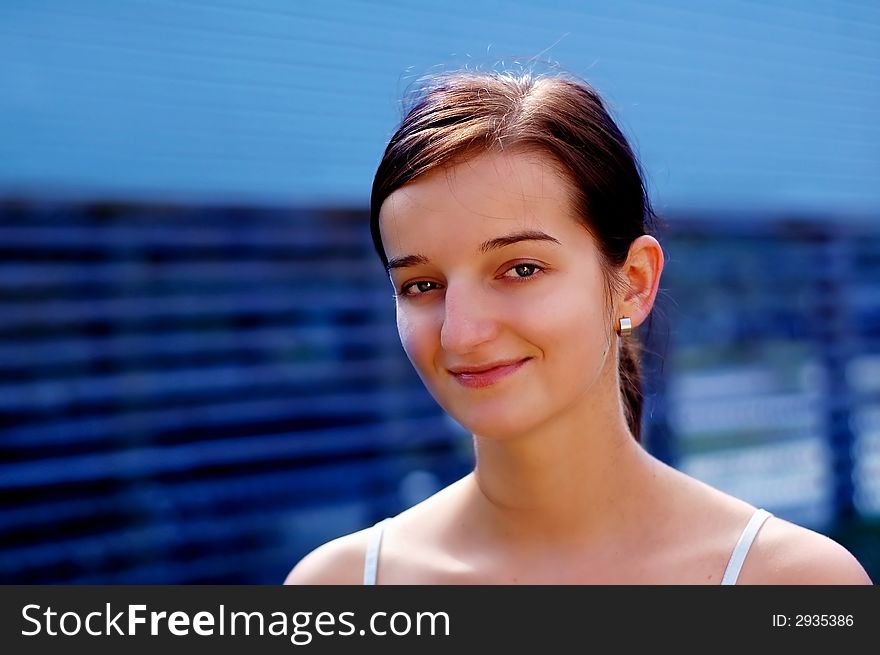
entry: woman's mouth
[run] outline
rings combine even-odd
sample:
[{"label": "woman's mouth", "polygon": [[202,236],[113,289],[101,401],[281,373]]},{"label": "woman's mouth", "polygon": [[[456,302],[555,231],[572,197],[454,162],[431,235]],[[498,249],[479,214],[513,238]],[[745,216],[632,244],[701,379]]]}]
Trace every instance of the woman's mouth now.
[{"label": "woman's mouth", "polygon": [[511,362],[504,362],[482,366],[461,367],[448,370],[459,384],[468,388],[481,388],[489,386],[514,373],[526,363],[531,357]]}]

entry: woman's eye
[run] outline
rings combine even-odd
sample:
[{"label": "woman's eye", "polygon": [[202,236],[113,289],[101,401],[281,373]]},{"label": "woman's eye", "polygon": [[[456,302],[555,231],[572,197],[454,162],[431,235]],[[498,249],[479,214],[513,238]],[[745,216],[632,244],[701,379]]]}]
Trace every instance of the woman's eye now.
[{"label": "woman's eye", "polygon": [[535,264],[530,264],[524,263],[522,264],[518,264],[512,268],[508,269],[508,273],[512,271],[516,274],[513,276],[506,275],[503,277],[512,277],[520,279],[528,278],[534,276],[536,272],[543,270],[542,267]]},{"label": "woman's eye", "polygon": [[408,296],[420,295],[436,288],[437,283],[429,281],[420,281],[411,283],[404,286],[401,291],[401,295]]},{"label": "woman's eye", "polygon": [[[533,277],[538,273],[543,272],[544,267],[536,264],[526,263],[522,263],[509,268],[502,277],[516,281],[523,280]],[[405,297],[412,297],[425,294],[431,291],[441,288],[441,285],[432,281],[418,281],[405,284],[398,295]]]}]

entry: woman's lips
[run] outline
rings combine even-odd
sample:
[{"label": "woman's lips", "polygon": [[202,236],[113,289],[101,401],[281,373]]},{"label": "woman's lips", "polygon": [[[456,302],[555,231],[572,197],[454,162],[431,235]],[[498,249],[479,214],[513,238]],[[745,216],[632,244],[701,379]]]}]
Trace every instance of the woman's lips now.
[{"label": "woman's lips", "polygon": [[470,388],[480,388],[489,386],[510,375],[523,366],[530,358],[526,358],[519,361],[478,372],[464,372],[458,373],[452,372],[454,379],[463,386]]}]

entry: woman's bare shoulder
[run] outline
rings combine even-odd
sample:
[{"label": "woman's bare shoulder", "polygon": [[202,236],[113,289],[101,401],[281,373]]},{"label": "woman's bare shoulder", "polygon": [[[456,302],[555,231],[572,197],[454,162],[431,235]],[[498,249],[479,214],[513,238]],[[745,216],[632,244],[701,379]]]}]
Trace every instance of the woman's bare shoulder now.
[{"label": "woman's bare shoulder", "polygon": [[[750,547],[737,580],[737,584],[769,585],[833,585],[872,584],[870,577],[856,558],[843,546],[825,535],[775,516],[770,516],[761,527]],[[733,546],[756,509],[753,505],[670,468],[678,492],[675,497],[687,520],[681,527],[682,534],[690,534],[692,543],[710,543],[714,552],[728,559]],[[686,524],[691,526],[689,533]]]},{"label": "woman's bare shoulder", "polygon": [[873,585],[866,571],[853,554],[840,544],[827,536],[772,515],[757,534],[742,569],[738,584],[791,585]]},{"label": "woman's bare shoulder", "polygon": [[363,530],[342,536],[324,544],[309,553],[298,562],[289,573],[284,581],[284,585],[362,585],[365,557],[369,535],[369,528]]},{"label": "woman's bare shoulder", "polygon": [[[423,561],[427,556],[432,526],[436,526],[439,517],[444,516],[455,509],[456,490],[465,482],[462,478],[392,518],[386,525],[380,553],[380,558],[386,569],[404,579],[399,570],[408,570],[407,563],[414,559]],[[300,560],[287,576],[284,584],[297,585],[359,585],[363,583],[365,559],[371,531],[370,527],[335,539],[315,549]],[[382,575],[380,570],[380,584]]]}]

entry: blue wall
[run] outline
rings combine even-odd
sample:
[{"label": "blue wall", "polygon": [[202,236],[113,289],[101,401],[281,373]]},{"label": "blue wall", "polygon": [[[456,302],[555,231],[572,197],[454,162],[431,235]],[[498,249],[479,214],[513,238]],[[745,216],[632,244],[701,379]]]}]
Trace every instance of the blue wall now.
[{"label": "blue wall", "polygon": [[301,3],[273,0],[126,2],[5,1],[0,8],[0,194],[34,196],[135,197],[307,204],[313,206],[363,206],[378,156],[399,115],[398,99],[409,83],[431,70],[549,59],[590,80],[608,97],[641,153],[659,209],[669,212],[723,208],[825,213],[833,217],[865,218],[880,207],[880,10],[874,2],[785,1],[569,2],[450,1],[443,3],[346,1]]},{"label": "blue wall", "polygon": [[605,94],[643,159],[657,208],[670,225],[662,239],[668,254],[656,329],[646,333],[646,447],[689,473],[788,519],[830,534],[852,549],[876,579],[880,572],[878,541],[859,526],[880,517],[880,206],[880,10],[865,2],[597,2],[297,3],[288,1],[6,2],[0,11],[0,582],[280,582],[296,559],[323,541],[408,507],[472,466],[471,440],[429,398],[397,342],[390,287],[369,240],[366,205],[374,167],[399,117],[401,93],[424,73],[464,66],[528,66],[531,59],[550,59],[593,82]]}]

